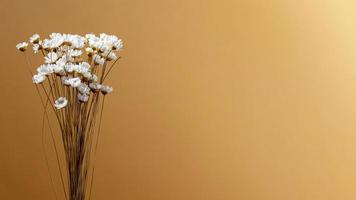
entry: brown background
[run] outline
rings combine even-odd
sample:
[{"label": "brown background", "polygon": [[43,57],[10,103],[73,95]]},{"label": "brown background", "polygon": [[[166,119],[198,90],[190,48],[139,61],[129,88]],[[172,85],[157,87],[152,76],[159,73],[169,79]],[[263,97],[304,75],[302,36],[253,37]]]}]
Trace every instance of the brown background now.
[{"label": "brown background", "polygon": [[0,200],[42,200],[54,199],[43,157],[41,142],[41,105],[26,70],[24,58],[14,49],[16,44],[36,32],[45,36],[52,32],[76,33],[103,32],[120,35],[125,40],[125,49],[122,53],[123,59],[108,81],[115,87],[115,92],[108,99],[105,112],[103,133],[97,159],[97,173],[93,200],[287,200],[356,200],[356,2],[351,0],[298,0],[220,0],[210,1],[188,0],[105,0],[97,1],[1,0],[1,30],[0,123],[1,127],[0,150]]}]

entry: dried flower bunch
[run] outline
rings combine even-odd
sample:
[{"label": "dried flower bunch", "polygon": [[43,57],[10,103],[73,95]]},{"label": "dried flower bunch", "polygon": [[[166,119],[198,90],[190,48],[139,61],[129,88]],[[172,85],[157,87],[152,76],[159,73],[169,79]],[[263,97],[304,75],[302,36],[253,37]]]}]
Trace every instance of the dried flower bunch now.
[{"label": "dried flower bunch", "polygon": [[[106,78],[116,63],[119,58],[117,55],[118,51],[122,49],[123,45],[122,40],[116,36],[103,33],[98,36],[90,33],[84,36],[69,34],[51,33],[48,38],[41,38],[37,33],[30,37],[28,42],[23,42],[16,45],[17,49],[25,54],[28,64],[31,65],[26,53],[30,46],[34,53],[43,56],[44,62],[38,66],[35,74],[30,71],[38,93],[45,111],[44,115],[50,125],[48,111],[51,107],[57,119],[61,133],[61,137],[65,154],[65,159],[68,184],[66,188],[60,161],[58,161],[59,169],[65,198],[71,200],[84,200],[86,197],[89,177],[91,181],[89,189],[89,197],[90,197],[93,178],[94,168],[91,169],[91,179],[88,175],[90,168],[90,161],[95,153],[98,139],[97,137],[95,146],[92,139],[95,132],[99,137],[101,119],[105,96],[113,91],[113,88],[104,84]],[[55,142],[56,141],[52,140],[56,151],[57,160],[59,160]],[[97,120],[99,120],[99,124],[95,125]]]}]

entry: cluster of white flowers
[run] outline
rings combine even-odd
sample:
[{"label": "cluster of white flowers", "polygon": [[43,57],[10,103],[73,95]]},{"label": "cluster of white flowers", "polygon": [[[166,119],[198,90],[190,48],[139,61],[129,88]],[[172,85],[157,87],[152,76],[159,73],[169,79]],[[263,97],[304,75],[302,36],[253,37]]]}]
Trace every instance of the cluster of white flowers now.
[{"label": "cluster of white flowers", "polygon": [[[94,68],[98,68],[101,67],[110,61],[114,61],[118,58],[116,54],[118,50],[122,49],[123,45],[122,40],[116,36],[103,33],[98,36],[91,33],[84,36],[69,34],[51,33],[48,38],[43,39],[37,34],[35,34],[29,38],[29,42],[23,42],[16,45],[16,48],[21,51],[26,51],[30,43],[34,53],[42,52],[44,56],[44,63],[37,68],[37,73],[33,77],[33,82],[36,84],[41,84],[49,77],[53,75],[57,77],[59,76],[63,86],[75,88],[77,92],[77,99],[81,102],[87,102],[91,94],[100,92],[105,95],[113,91],[112,87],[102,84],[102,76],[100,81],[93,72]],[[65,107],[68,103],[68,100],[64,97],[60,97],[54,102],[54,106],[58,109]]]}]

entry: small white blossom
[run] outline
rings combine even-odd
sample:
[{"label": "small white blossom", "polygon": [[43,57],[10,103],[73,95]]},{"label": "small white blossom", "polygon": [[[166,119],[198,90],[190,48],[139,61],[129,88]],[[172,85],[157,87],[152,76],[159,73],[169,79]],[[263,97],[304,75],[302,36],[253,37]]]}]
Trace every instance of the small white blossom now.
[{"label": "small white blossom", "polygon": [[74,72],[78,67],[76,64],[71,63],[67,63],[64,68],[65,68],[66,71],[70,73]]},{"label": "small white blossom", "polygon": [[89,94],[90,93],[90,89],[87,84],[83,83],[81,83],[77,88],[80,93],[85,94]]},{"label": "small white blossom", "polygon": [[61,79],[63,84],[67,86],[70,86],[71,84],[69,80],[72,78],[66,76],[62,76]]},{"label": "small white blossom", "polygon": [[90,76],[90,81],[95,82],[99,81],[98,80],[98,77],[94,74],[92,74],[91,78]]},{"label": "small white blossom", "polygon": [[50,54],[49,52],[45,58],[45,63],[55,63],[57,61],[58,57],[57,53],[53,52],[50,52]]},{"label": "small white blossom", "polygon": [[39,44],[33,44],[33,47],[32,48],[34,53],[38,53],[41,47]]},{"label": "small white blossom", "polygon": [[110,61],[118,59],[117,58],[117,57],[115,53],[116,52],[110,51],[106,51],[108,52],[105,52],[101,55],[107,58],[106,59]]},{"label": "small white blossom", "polygon": [[89,86],[91,90],[97,92],[95,91],[99,91],[101,89],[102,85],[98,83],[90,83]]},{"label": "small white blossom", "polygon": [[52,65],[45,64],[41,64],[43,65],[40,65],[37,69],[38,74],[48,75],[54,72],[52,71],[54,70]]},{"label": "small white blossom", "polygon": [[83,77],[90,80],[92,76],[92,74],[91,73],[87,71],[88,72],[84,72],[82,73]]},{"label": "small white blossom", "polygon": [[125,44],[123,44],[121,39],[118,40],[113,43],[113,49],[116,50],[121,50],[124,45]]},{"label": "small white blossom", "polygon": [[61,75],[65,75],[65,73],[64,66],[59,65],[55,64],[50,64],[50,65],[53,69],[54,73]]},{"label": "small white blossom", "polygon": [[46,78],[47,77],[43,74],[38,74],[34,75],[32,79],[33,81],[33,83],[38,84],[42,83]]},{"label": "small white blossom", "polygon": [[47,39],[43,40],[43,48],[48,49],[53,49],[57,48],[62,45],[64,41],[63,36],[59,33],[53,33],[50,35],[50,39]]},{"label": "small white blossom", "polygon": [[85,44],[86,40],[85,38],[79,35],[67,34],[63,34],[62,36],[65,43],[68,43],[71,47],[79,49],[79,48],[83,48]]},{"label": "small white blossom", "polygon": [[82,53],[82,51],[80,50],[69,49],[68,51],[68,55],[72,57],[79,57]]},{"label": "small white blossom", "polygon": [[109,86],[103,85],[102,84],[101,89],[102,94],[106,95],[107,94],[111,93],[113,90],[113,88]]},{"label": "small white blossom", "polygon": [[76,88],[77,87],[81,85],[81,79],[78,77],[74,77],[76,78],[69,78],[68,81],[72,87]]},{"label": "small white blossom", "polygon": [[68,61],[68,59],[66,55],[64,55],[60,57],[56,62],[56,64],[62,67],[64,67]]},{"label": "small white blossom", "polygon": [[94,55],[93,60],[95,64],[100,65],[104,65],[105,62],[105,58],[104,60],[101,56],[97,55]]},{"label": "small white blossom", "polygon": [[22,42],[18,44],[17,43],[16,48],[21,51],[25,51],[27,49],[28,45],[28,43],[26,42]]},{"label": "small white blossom", "polygon": [[86,94],[77,93],[79,94],[77,96],[79,101],[83,102],[87,102],[89,100],[89,96]]},{"label": "small white blossom", "polygon": [[29,40],[30,43],[35,44],[39,43],[40,39],[40,37],[37,33],[33,35],[32,35]]},{"label": "small white blossom", "polygon": [[94,54],[94,50],[90,47],[87,47],[85,50],[87,55],[90,56]]},{"label": "small white blossom", "polygon": [[78,67],[77,72],[82,73],[90,72],[90,65],[86,62],[82,62],[78,64]]},{"label": "small white blossom", "polygon": [[63,108],[67,105],[68,101],[65,97],[60,97],[55,101],[54,106],[58,109],[59,109]]}]

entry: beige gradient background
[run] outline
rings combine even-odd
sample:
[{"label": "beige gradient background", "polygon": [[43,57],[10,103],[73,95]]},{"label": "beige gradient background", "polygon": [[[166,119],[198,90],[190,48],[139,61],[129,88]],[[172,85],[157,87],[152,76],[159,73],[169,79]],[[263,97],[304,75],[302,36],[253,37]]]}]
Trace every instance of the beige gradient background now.
[{"label": "beige gradient background", "polygon": [[108,81],[115,87],[115,92],[108,99],[105,112],[103,133],[97,159],[97,170],[93,200],[338,200],[356,200],[356,2],[351,0],[217,0],[213,1],[191,0],[142,0],[60,1],[30,0],[26,1],[2,0],[0,16],[1,35],[0,102],[1,107],[0,118],[0,200],[54,200],[43,156],[41,142],[41,106],[25,67],[25,59],[15,50],[15,45],[35,32],[44,35],[54,32],[77,33],[96,32],[106,32],[119,35],[125,40],[125,49],[122,53],[123,59]]}]

